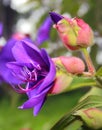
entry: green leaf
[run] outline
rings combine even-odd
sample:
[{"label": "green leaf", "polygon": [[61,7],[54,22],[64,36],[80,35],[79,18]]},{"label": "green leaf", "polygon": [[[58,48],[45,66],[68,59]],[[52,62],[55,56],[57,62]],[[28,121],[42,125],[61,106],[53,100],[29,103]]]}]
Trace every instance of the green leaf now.
[{"label": "green leaf", "polygon": [[92,87],[85,95],[80,98],[80,101],[84,100],[86,98],[91,95],[95,95],[102,96],[102,89],[97,87]]},{"label": "green leaf", "polygon": [[102,88],[102,77],[98,76],[97,75],[95,81],[96,79],[96,83],[97,85],[96,86],[100,88]]},{"label": "green leaf", "polygon": [[97,71],[95,75],[96,76],[95,79],[96,77],[96,82],[98,87],[102,88],[102,67],[100,67]]},{"label": "green leaf", "polygon": [[69,90],[72,90],[83,87],[96,86],[96,82],[94,78],[93,77],[89,77],[77,76],[73,76],[73,80],[70,85]]},{"label": "green leaf", "polygon": [[64,129],[67,130],[78,130],[82,125],[83,124],[81,120],[74,120],[69,126]]},{"label": "green leaf", "polygon": [[67,114],[60,119],[51,129],[52,130],[64,130],[64,128],[68,126],[74,121],[75,121],[76,117],[74,115],[78,110],[83,109],[91,108],[102,107],[102,96],[90,95],[92,96],[89,96],[80,102],[79,102],[77,106],[72,109],[74,110],[72,110]]},{"label": "green leaf", "polygon": [[102,67],[100,67],[96,73],[96,76],[102,76]]}]

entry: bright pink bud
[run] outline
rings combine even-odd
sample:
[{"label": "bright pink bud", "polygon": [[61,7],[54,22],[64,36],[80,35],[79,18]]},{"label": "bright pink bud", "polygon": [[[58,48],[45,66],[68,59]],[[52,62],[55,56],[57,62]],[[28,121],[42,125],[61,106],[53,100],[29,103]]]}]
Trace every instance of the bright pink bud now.
[{"label": "bright pink bud", "polygon": [[[87,47],[93,44],[93,34],[92,30],[89,25],[82,20],[83,19],[75,18],[70,19],[68,18],[63,18],[60,20],[56,23],[55,22],[54,28],[56,28],[64,44],[67,48],[71,50],[75,50],[79,49],[83,47]],[[55,17],[55,14],[56,14],[57,18],[58,17],[56,13],[55,13],[54,12],[54,16],[53,15],[52,13],[53,18],[54,17]]]},{"label": "bright pink bud", "polygon": [[83,73],[85,69],[85,65],[83,61],[79,58],[72,56],[74,57],[69,57],[61,56],[60,59],[62,63],[68,72],[74,74],[82,74],[82,71]]},{"label": "bright pink bud", "polygon": [[85,65],[83,61],[79,58],[74,56],[69,57],[67,56],[59,56],[61,57],[54,58],[52,59],[57,66],[61,65],[59,66],[62,67],[66,70],[67,70],[68,73],[77,74],[82,74],[83,73],[85,69]]},{"label": "bright pink bud", "polygon": [[87,47],[91,45],[92,45],[93,41],[93,34],[91,29],[88,24],[87,24],[81,19],[75,18],[73,19],[63,19],[56,24],[58,25],[55,25],[56,30],[57,29],[60,36],[62,40],[66,47],[72,50],[76,50],[81,48],[82,47]]},{"label": "bright pink bud", "polygon": [[56,73],[57,71],[56,75],[56,79],[55,80],[54,85],[51,89],[49,93],[52,94],[56,94],[61,93],[68,90],[69,87],[73,79],[73,77],[69,74],[82,74],[84,72],[85,66],[83,62],[80,58],[74,57],[70,57],[62,56],[60,57],[54,58],[52,59],[56,66]]}]

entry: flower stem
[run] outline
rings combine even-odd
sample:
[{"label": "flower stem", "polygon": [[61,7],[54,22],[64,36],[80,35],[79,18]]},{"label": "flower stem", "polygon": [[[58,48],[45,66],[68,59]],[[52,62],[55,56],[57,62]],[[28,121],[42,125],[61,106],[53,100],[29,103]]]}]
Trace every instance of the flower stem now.
[{"label": "flower stem", "polygon": [[96,74],[95,73],[95,69],[93,65],[92,61],[89,54],[87,50],[87,48],[83,48],[81,49],[84,55],[86,63],[88,68],[88,72],[92,75]]}]

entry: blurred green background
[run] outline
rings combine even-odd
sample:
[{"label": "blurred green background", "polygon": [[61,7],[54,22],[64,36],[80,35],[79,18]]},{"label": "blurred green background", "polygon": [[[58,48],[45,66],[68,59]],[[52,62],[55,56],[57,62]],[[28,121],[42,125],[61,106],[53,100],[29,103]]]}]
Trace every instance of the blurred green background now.
[{"label": "blurred green background", "polygon": [[[94,32],[94,37],[95,35],[94,42],[95,43],[90,49],[89,47],[89,52],[96,68],[97,70],[102,64],[102,0],[0,0],[0,21],[3,22],[4,26],[3,37],[5,40],[9,38],[14,32],[19,32],[31,34],[30,35],[33,40],[36,36],[38,27],[39,27],[50,11],[55,11],[69,17],[79,17],[84,19],[92,28]],[[0,130],[48,130],[60,117],[66,113],[72,108],[74,107],[80,98],[80,97],[84,95],[86,91],[85,89],[80,89],[69,92],[64,94],[56,95],[48,97],[48,98],[40,113],[39,113],[37,117],[34,117],[33,114],[32,110],[20,110],[16,107],[20,105],[26,100],[26,95],[20,95],[14,92],[9,85],[5,84],[0,84]],[[82,57],[81,53],[77,52],[70,52],[65,48],[63,46],[60,40],[56,31],[52,27],[51,31],[50,40],[44,43],[41,47],[45,47],[50,55],[50,56],[54,57],[62,55],[74,55]],[[2,40],[0,40],[0,44],[2,44]]]}]

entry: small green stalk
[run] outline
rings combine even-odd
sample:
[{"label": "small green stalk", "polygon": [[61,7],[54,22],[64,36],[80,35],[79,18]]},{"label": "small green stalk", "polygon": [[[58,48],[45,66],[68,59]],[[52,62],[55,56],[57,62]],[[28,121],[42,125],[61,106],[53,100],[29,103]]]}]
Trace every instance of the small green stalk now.
[{"label": "small green stalk", "polygon": [[95,73],[95,69],[93,65],[92,61],[87,50],[87,48],[83,48],[81,49],[84,55],[86,63],[88,68],[88,72],[92,75],[96,74]]}]

